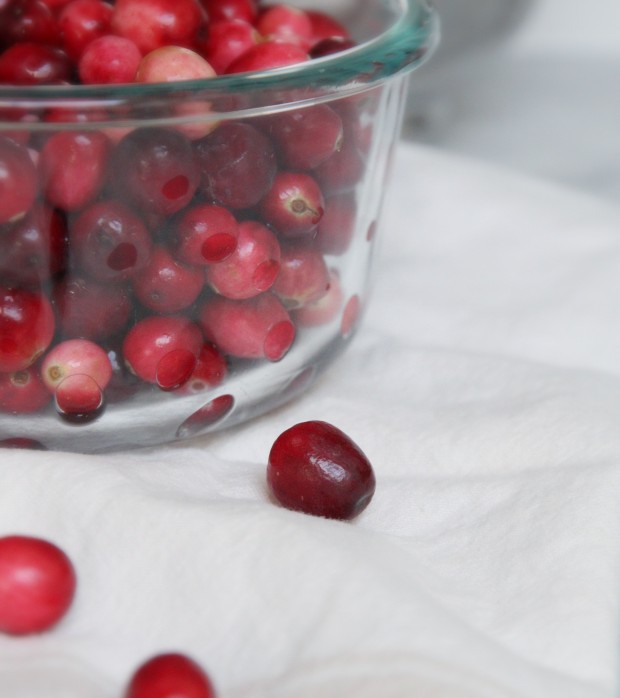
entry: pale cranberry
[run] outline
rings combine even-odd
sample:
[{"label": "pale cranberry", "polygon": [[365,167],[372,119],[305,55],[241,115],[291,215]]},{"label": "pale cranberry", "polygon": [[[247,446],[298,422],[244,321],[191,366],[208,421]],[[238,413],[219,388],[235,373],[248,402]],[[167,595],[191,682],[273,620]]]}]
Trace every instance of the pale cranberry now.
[{"label": "pale cranberry", "polygon": [[329,279],[329,286],[327,292],[320,299],[295,310],[291,313],[296,325],[300,327],[314,327],[330,323],[336,319],[342,308],[344,296],[340,280],[338,275],[334,270],[330,270]]},{"label": "pale cranberry", "polygon": [[0,224],[13,220],[25,214],[31,206],[35,199],[37,191],[37,178],[36,169],[27,149],[8,138],[0,136]]},{"label": "pale cranberry", "polygon": [[313,46],[322,40],[329,39],[339,38],[344,40],[349,38],[348,30],[337,20],[325,13],[317,10],[308,9],[306,13],[311,25],[311,42]]},{"label": "pale cranberry", "polygon": [[51,398],[50,394],[43,383],[36,368],[31,366],[13,373],[0,373],[0,411],[17,414],[33,413],[40,410],[48,404]]},{"label": "pale cranberry", "polygon": [[54,314],[50,302],[44,294],[22,289],[3,288],[0,291],[0,372],[13,372],[22,370],[34,363],[50,344],[54,334],[55,326]]},{"label": "pale cranberry", "polygon": [[205,8],[210,23],[225,20],[235,20],[239,19],[253,24],[258,16],[257,0],[201,0],[201,4]]},{"label": "pale cranberry", "polygon": [[375,477],[370,461],[349,436],[331,424],[320,421],[310,421],[297,424],[283,432],[274,443],[268,456],[267,479],[270,490],[277,501],[286,508],[317,516],[344,520],[354,518],[369,505],[375,490]]},{"label": "pale cranberry", "polygon": [[[89,340],[83,339],[69,339],[55,345],[44,358],[41,365],[41,377],[50,392],[55,393],[61,384],[71,377],[88,378],[95,382],[100,391],[104,391],[112,376],[112,367],[107,352],[97,344]],[[90,393],[90,380],[86,386],[86,391]],[[78,382],[74,380],[73,385],[77,388]]]},{"label": "pale cranberry", "polygon": [[322,219],[319,224],[315,239],[315,243],[318,249],[325,254],[340,255],[347,251],[351,243],[355,230],[357,218],[357,206],[355,192],[346,192],[327,198],[325,204],[325,211]]},{"label": "pale cranberry", "polygon": [[298,45],[306,50],[311,46],[313,29],[309,18],[305,11],[292,6],[281,4],[277,4],[267,8],[261,13],[256,25],[258,32],[264,37],[269,39]]},{"label": "pale cranberry", "polygon": [[325,295],[329,288],[329,272],[322,255],[314,249],[297,244],[290,244],[282,247],[280,266],[280,272],[272,289],[288,309],[301,307],[317,301]]},{"label": "pale cranberry", "polygon": [[221,262],[231,255],[237,247],[238,225],[234,216],[226,209],[220,206],[205,204],[199,204],[186,210],[176,224],[174,232],[175,250],[177,257],[186,264],[204,266],[210,263]]},{"label": "pale cranberry", "polygon": [[234,299],[244,299],[254,297],[267,290],[274,284],[280,270],[280,246],[275,234],[259,222],[247,221],[239,224],[236,250],[222,262],[209,266],[206,271],[207,280],[213,289],[221,295]]},{"label": "pale cranberry", "polygon": [[206,337],[212,341],[225,353],[239,358],[250,359],[266,358],[271,361],[279,361],[288,352],[295,338],[295,329],[285,308],[275,296],[268,293],[246,300],[233,300],[221,297],[215,297],[206,302],[200,312],[200,322]]},{"label": "pale cranberry", "polygon": [[211,134],[195,143],[195,147],[202,178],[201,188],[205,195],[216,203],[231,209],[240,209],[249,208],[257,204],[270,187],[277,168],[275,155],[271,141],[257,129],[249,124],[237,122],[228,122],[221,125]]},{"label": "pale cranberry", "polygon": [[209,678],[199,664],[185,655],[174,653],[168,653],[154,656],[139,667],[132,676],[124,694],[124,698],[215,698],[215,691]]},{"label": "pale cranberry", "polygon": [[84,49],[79,59],[78,70],[81,82],[85,84],[121,84],[134,82],[135,78],[142,56],[136,44],[126,37],[110,35],[103,35],[91,41]]},{"label": "pale cranberry", "polygon": [[58,27],[54,14],[48,6],[40,0],[13,0],[5,11],[0,14],[0,44],[10,45],[22,42],[32,42],[42,44],[55,44],[58,39]]},{"label": "pale cranberry", "polygon": [[294,238],[308,235],[314,231],[321,220],[324,212],[324,199],[321,191],[315,179],[305,173],[282,171],[275,176],[270,189],[261,201],[259,208],[264,221],[275,228],[284,238]]},{"label": "pale cranberry", "polygon": [[0,537],[0,631],[13,635],[25,635],[46,631],[60,621],[67,612],[73,600],[76,588],[76,574],[70,559],[59,547],[48,541],[38,538],[19,535]]},{"label": "pale cranberry", "polygon": [[72,72],[71,62],[66,54],[59,48],[47,45],[30,42],[22,42],[12,45],[0,54],[0,84],[19,85],[45,85],[66,83],[70,81]]},{"label": "pale cranberry", "polygon": [[122,281],[130,279],[147,264],[152,248],[151,237],[143,222],[129,209],[119,202],[109,200],[95,203],[83,211],[71,226],[69,233],[70,247],[79,268],[94,278],[101,281]]},{"label": "pale cranberry", "polygon": [[132,40],[144,55],[155,49],[168,45],[183,46],[191,46],[201,24],[203,17],[199,4],[194,0],[116,0],[112,21],[112,28],[114,33]]},{"label": "pale cranberry", "polygon": [[218,74],[224,73],[230,64],[246,51],[259,42],[260,36],[253,25],[246,21],[239,19],[218,21],[209,23],[207,36],[199,45],[200,51]]},{"label": "pale cranberry", "polygon": [[175,391],[176,394],[183,395],[196,394],[216,387],[222,383],[226,377],[228,372],[228,367],[225,357],[215,345],[210,343],[205,343],[202,348],[194,370],[187,382]]},{"label": "pale cranberry", "polygon": [[226,74],[233,74],[247,72],[269,70],[298,64],[309,60],[309,56],[304,49],[295,44],[269,40],[252,46],[231,63],[226,70]]},{"label": "pale cranberry", "polygon": [[149,262],[133,279],[133,288],[137,298],[143,306],[155,312],[163,314],[171,314],[186,308],[196,300],[202,289],[205,281],[202,269],[189,267],[175,261],[166,248],[157,244],[153,249]]},{"label": "pale cranberry", "polygon": [[203,345],[203,338],[199,327],[187,318],[182,316],[152,316],[138,322],[128,332],[123,342],[123,355],[126,363],[132,372],[144,381],[155,384],[165,390],[173,390],[184,384],[192,376]]},{"label": "pale cranberry", "polygon": [[52,204],[67,211],[73,211],[85,206],[97,196],[103,183],[110,150],[110,143],[105,135],[97,131],[62,131],[52,135],[46,142],[40,153],[39,170],[43,189],[48,200]]},{"label": "pale cranberry", "polygon": [[110,26],[113,9],[111,4],[102,0],[72,0],[63,7],[58,17],[58,27],[60,31],[64,50],[72,60],[77,61],[88,44],[96,39],[110,33]]},{"label": "pale cranberry", "polygon": [[153,83],[186,80],[208,79],[216,76],[216,72],[207,60],[194,51],[187,48],[175,46],[165,46],[154,50],[143,57],[138,67],[135,78],[137,82]]}]

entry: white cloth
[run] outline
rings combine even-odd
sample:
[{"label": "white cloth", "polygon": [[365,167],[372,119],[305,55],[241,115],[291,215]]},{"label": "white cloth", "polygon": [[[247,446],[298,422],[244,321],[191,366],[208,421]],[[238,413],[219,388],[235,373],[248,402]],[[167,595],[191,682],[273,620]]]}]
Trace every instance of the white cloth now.
[{"label": "white cloth", "polygon": [[[432,150],[402,144],[397,154],[373,299],[361,330],[346,354],[298,401],[234,430],[157,449],[98,456],[4,450],[0,457],[0,531],[46,536],[61,545],[76,563],[80,588],[70,613],[54,631],[31,639],[0,637],[0,698],[115,698],[138,663],[157,652],[173,650],[191,654],[209,671],[223,698],[612,698],[618,691],[620,557],[620,210],[594,198]],[[330,421],[352,435],[374,463],[378,484],[371,506],[353,523],[334,522],[290,512],[268,501],[264,468],[271,443],[285,427],[313,417]]]}]

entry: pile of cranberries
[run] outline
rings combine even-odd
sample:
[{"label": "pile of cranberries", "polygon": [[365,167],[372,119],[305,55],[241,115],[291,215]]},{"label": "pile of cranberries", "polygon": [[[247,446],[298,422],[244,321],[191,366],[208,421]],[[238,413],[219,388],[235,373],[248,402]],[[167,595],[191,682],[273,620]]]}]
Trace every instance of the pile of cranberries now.
[{"label": "pile of cranberries", "polygon": [[[333,323],[347,336],[360,311],[357,293],[343,289],[338,270],[359,227],[358,194],[372,137],[373,93],[241,119],[205,118],[204,113],[179,125],[101,126],[107,115],[50,106],[29,129],[33,116],[17,107],[0,109],[0,122],[11,127],[0,131],[0,413],[27,414],[53,408],[66,419],[87,421],[98,416],[106,405],[143,391],[164,391],[180,396],[214,389],[244,362],[281,360],[293,345],[302,329]],[[344,26],[324,13],[245,0],[0,0],[0,85],[27,86],[175,81],[281,67],[345,49],[353,45]]]}]

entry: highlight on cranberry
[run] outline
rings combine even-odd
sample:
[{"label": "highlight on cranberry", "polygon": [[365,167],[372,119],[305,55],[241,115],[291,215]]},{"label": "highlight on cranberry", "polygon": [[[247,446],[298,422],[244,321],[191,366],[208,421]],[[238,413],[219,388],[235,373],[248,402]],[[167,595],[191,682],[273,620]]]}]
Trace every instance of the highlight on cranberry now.
[{"label": "highlight on cranberry", "polygon": [[368,506],[375,492],[375,477],[371,463],[363,452],[349,436],[335,426],[322,421],[308,421],[297,424],[280,434],[273,444],[268,458],[267,475],[268,486],[275,499],[286,508],[312,515],[335,519],[348,520],[357,516]]},{"label": "highlight on cranberry", "polygon": [[0,631],[12,635],[27,635],[47,631],[58,623],[66,614],[72,603],[76,589],[76,574],[70,559],[58,546],[44,539],[21,535],[11,535],[0,538]]},{"label": "highlight on cranberry", "polygon": [[132,676],[122,698],[216,698],[216,692],[208,675],[197,662],[184,654],[176,653],[164,653],[152,657],[138,667]]}]

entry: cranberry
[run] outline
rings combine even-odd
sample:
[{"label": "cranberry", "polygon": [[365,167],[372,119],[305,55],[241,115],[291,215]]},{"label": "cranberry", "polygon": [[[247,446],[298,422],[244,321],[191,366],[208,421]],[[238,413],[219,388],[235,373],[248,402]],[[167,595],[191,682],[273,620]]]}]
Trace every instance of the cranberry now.
[{"label": "cranberry", "polygon": [[185,207],[191,200],[199,184],[199,171],[190,140],[182,134],[176,131],[158,127],[134,130],[122,139],[116,148],[113,159],[112,171],[116,179],[115,185],[120,194],[126,193],[132,201],[145,210],[166,216],[173,214]]},{"label": "cranberry", "polygon": [[200,313],[200,322],[206,336],[218,346],[224,353],[240,358],[249,359],[266,358],[271,361],[279,361],[287,353],[295,338],[295,329],[286,310],[278,299],[272,295],[267,293],[247,300],[233,300],[221,297],[215,297],[206,302]]},{"label": "cranberry", "polygon": [[175,249],[178,257],[183,263],[204,266],[210,263],[221,262],[231,255],[237,247],[238,227],[235,217],[225,208],[218,206],[206,204],[199,204],[191,208],[187,209],[177,223],[175,230]]},{"label": "cranberry", "polygon": [[25,214],[34,201],[37,191],[37,178],[36,169],[28,150],[7,137],[0,136],[0,224],[13,220]]},{"label": "cranberry", "polygon": [[65,51],[73,61],[77,61],[89,43],[109,33],[113,9],[111,4],[102,0],[72,0],[63,7],[58,16],[58,26],[61,34],[63,47]]},{"label": "cranberry", "polygon": [[311,42],[313,47],[322,40],[337,39],[347,40],[349,36],[347,29],[338,21],[326,13],[316,10],[306,10],[306,14],[310,22],[311,28]]},{"label": "cranberry", "polygon": [[204,79],[215,77],[216,73],[210,63],[197,53],[187,48],[175,46],[165,46],[152,51],[142,58],[135,77],[136,81],[149,83]]},{"label": "cranberry", "polygon": [[332,37],[321,40],[314,44],[310,50],[309,54],[311,58],[315,59],[330,55],[332,55],[356,46],[356,42],[350,39],[346,39],[337,37]]},{"label": "cranberry", "polygon": [[48,6],[40,0],[13,0],[5,11],[0,14],[0,43],[4,42],[7,45],[23,42],[30,42],[42,44],[56,44],[58,37],[58,27],[54,14]]},{"label": "cranberry", "polygon": [[322,104],[283,113],[271,118],[269,131],[277,150],[279,158],[284,166],[292,170],[302,170],[313,169],[329,158],[333,153],[340,149],[343,137],[343,126],[341,117],[327,105]]},{"label": "cranberry", "polygon": [[247,221],[240,224],[236,250],[222,262],[208,267],[206,273],[207,281],[217,293],[232,299],[244,299],[254,297],[267,290],[274,284],[280,270],[280,246],[276,237],[270,230],[260,223],[253,221]]},{"label": "cranberry", "polygon": [[46,631],[58,622],[67,612],[73,600],[76,587],[76,575],[71,561],[61,549],[51,542],[38,538],[19,535],[0,537],[0,631],[14,635],[24,635]]},{"label": "cranberry", "polygon": [[235,401],[232,395],[226,394],[212,399],[188,417],[178,428],[176,434],[177,438],[186,438],[201,432],[219,422],[229,415],[235,405]]},{"label": "cranberry", "polygon": [[191,376],[195,369],[203,344],[202,334],[198,326],[183,316],[153,316],[144,319],[135,324],[126,335],[123,344],[123,355],[126,363],[132,372],[144,381],[155,384],[165,390],[173,390],[184,384]]},{"label": "cranberry", "polygon": [[275,441],[270,451],[267,470],[267,481],[273,496],[283,507],[313,515],[336,519],[352,519],[367,507],[375,491],[375,478],[370,461],[358,446],[342,431],[329,423],[318,421],[307,421],[296,425],[283,432]]},{"label": "cranberry", "polygon": [[341,147],[315,169],[314,173],[326,196],[351,190],[361,181],[365,171],[365,162],[356,145],[353,133],[349,130],[345,129]]},{"label": "cranberry", "polygon": [[246,51],[259,42],[260,36],[253,25],[241,19],[225,20],[209,23],[207,36],[200,46],[200,51],[218,74],[224,73],[230,64]]},{"label": "cranberry", "polygon": [[355,230],[357,215],[357,206],[355,192],[346,192],[330,197],[326,200],[324,216],[319,224],[315,241],[317,248],[325,254],[340,255],[347,251],[351,243]]},{"label": "cranberry", "polygon": [[276,159],[271,141],[257,129],[249,124],[238,122],[228,122],[221,125],[212,133],[195,143],[195,147],[202,176],[201,188],[204,194],[218,204],[233,209],[249,208],[257,204],[269,188],[276,172]]},{"label": "cranberry", "polygon": [[329,288],[329,272],[322,255],[314,249],[297,244],[283,246],[280,264],[280,272],[273,288],[273,292],[277,295],[287,308],[298,308],[316,302],[326,294]]},{"label": "cranberry", "polygon": [[37,412],[49,403],[51,396],[39,376],[37,369],[32,366],[13,373],[0,373],[0,411],[17,414],[21,414]]},{"label": "cranberry", "polygon": [[132,40],[144,55],[155,49],[170,45],[187,47],[192,45],[203,18],[200,7],[195,0],[116,0],[111,26],[114,33]]},{"label": "cranberry", "polygon": [[222,383],[226,377],[228,370],[226,359],[216,346],[211,343],[205,343],[201,350],[194,370],[187,382],[174,392],[181,395],[195,394],[216,387]]},{"label": "cranberry", "polygon": [[338,274],[334,270],[330,270],[329,277],[329,286],[327,292],[318,300],[292,311],[292,315],[297,326],[302,327],[314,327],[326,324],[333,321],[339,314],[343,304],[344,297],[342,288]]},{"label": "cranberry", "polygon": [[134,81],[142,56],[136,44],[126,37],[110,35],[103,35],[91,41],[84,49],[79,59],[78,66],[79,77],[83,84],[117,84],[130,83]]},{"label": "cranberry", "polygon": [[258,15],[257,3],[256,0],[201,0],[202,4],[206,11],[210,23],[225,20],[235,20],[239,19],[253,24],[256,20]]},{"label": "cranberry", "polygon": [[264,9],[255,25],[261,35],[269,39],[298,45],[306,51],[312,43],[312,35],[313,31],[312,24],[306,12],[298,8],[282,4],[278,4]]},{"label": "cranberry", "polygon": [[39,168],[44,192],[50,203],[67,211],[72,211],[83,207],[93,200],[99,192],[103,183],[110,149],[110,143],[105,135],[97,131],[62,131],[54,134],[48,139],[40,153]]},{"label": "cranberry", "polygon": [[44,205],[35,204],[26,215],[0,234],[0,277],[8,284],[39,286],[64,269],[65,263],[67,227],[65,217],[58,212]]},{"label": "cranberry", "polygon": [[50,303],[45,295],[23,289],[4,288],[0,289],[0,372],[13,372],[22,370],[34,363],[50,344],[54,334],[55,326],[54,314]]},{"label": "cranberry", "polygon": [[205,279],[202,270],[186,266],[176,262],[165,247],[158,245],[153,249],[148,265],[133,278],[133,286],[136,297],[144,307],[161,314],[171,314],[188,307],[196,300],[203,287]]},{"label": "cranberry", "polygon": [[287,238],[293,238],[307,235],[314,232],[323,215],[324,209],[324,201],[322,193],[316,181],[310,175],[296,172],[281,171],[275,177],[270,189],[260,203],[260,210],[264,221],[275,228],[283,236]]},{"label": "cranberry", "polygon": [[69,82],[71,78],[71,64],[69,58],[61,49],[51,46],[30,42],[22,42],[12,45],[0,54],[0,84],[19,85],[39,85],[60,84]]},{"label": "cranberry", "polygon": [[[72,377],[88,378],[85,390],[89,395],[92,380],[101,391],[105,390],[112,377],[112,366],[107,352],[94,342],[84,339],[69,339],[56,344],[45,357],[41,365],[41,375],[46,387],[54,394],[63,382]],[[77,381],[72,381],[73,387],[77,390],[81,384]]]},{"label": "cranberry", "polygon": [[168,653],[154,656],[139,667],[132,676],[124,694],[124,698],[215,698],[215,691],[209,678],[199,664],[185,655],[173,653]]},{"label": "cranberry", "polygon": [[268,40],[249,48],[228,66],[226,73],[230,74],[273,69],[293,65],[307,61],[309,57],[305,50],[296,44],[288,43],[272,40]]},{"label": "cranberry", "polygon": [[119,202],[109,200],[95,203],[83,211],[71,226],[69,232],[70,248],[75,256],[78,267],[95,279],[102,281],[121,281],[129,279],[145,266],[151,253],[152,243],[150,235],[140,218]]},{"label": "cranberry", "polygon": [[124,286],[115,284],[104,284],[72,275],[54,285],[53,300],[57,311],[60,330],[65,337],[89,339],[96,342],[108,339],[121,331],[128,323],[132,308],[129,294]]}]

